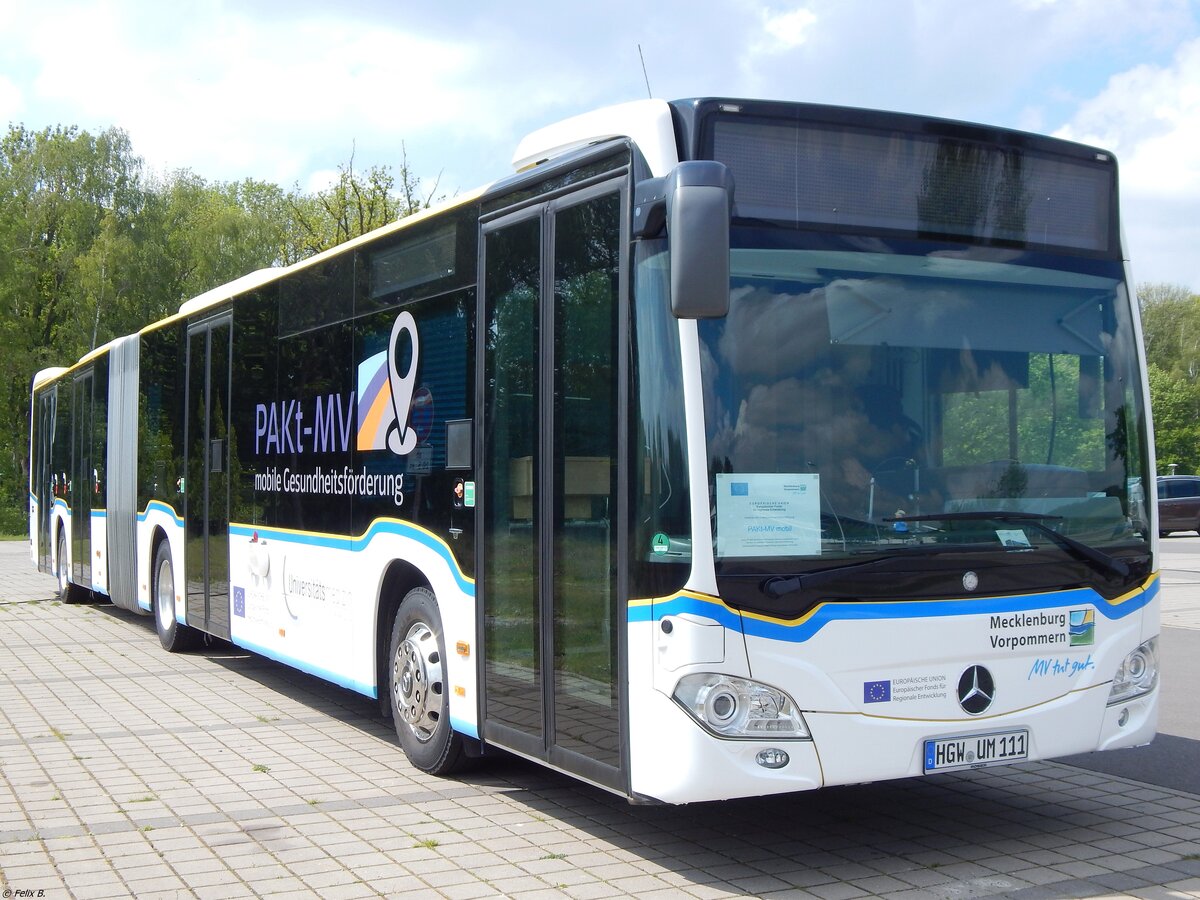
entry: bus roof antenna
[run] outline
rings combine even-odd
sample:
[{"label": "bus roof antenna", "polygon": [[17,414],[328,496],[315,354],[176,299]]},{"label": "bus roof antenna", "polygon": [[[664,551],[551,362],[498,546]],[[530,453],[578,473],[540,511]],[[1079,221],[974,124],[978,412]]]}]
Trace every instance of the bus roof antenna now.
[{"label": "bus roof antenna", "polygon": [[651,90],[642,50],[640,43],[637,44],[638,50],[648,95],[649,99],[653,99],[653,95]]}]

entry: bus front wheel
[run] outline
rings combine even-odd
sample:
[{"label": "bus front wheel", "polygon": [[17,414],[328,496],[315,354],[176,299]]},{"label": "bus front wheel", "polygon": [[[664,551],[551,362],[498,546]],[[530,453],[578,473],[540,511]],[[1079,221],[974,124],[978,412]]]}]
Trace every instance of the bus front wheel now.
[{"label": "bus front wheel", "polygon": [[462,737],[452,729],[449,714],[448,684],[446,680],[444,639],[435,597],[426,587],[411,589],[401,603],[393,623],[390,641],[388,686],[393,716],[400,744],[411,763],[428,774],[447,775],[462,769],[466,763]]},{"label": "bus front wheel", "polygon": [[155,553],[152,576],[152,597],[156,630],[163,648],[171,652],[182,652],[199,646],[202,633],[191,627],[178,622],[176,616],[176,599],[172,557],[168,541],[164,539],[159,542]]}]

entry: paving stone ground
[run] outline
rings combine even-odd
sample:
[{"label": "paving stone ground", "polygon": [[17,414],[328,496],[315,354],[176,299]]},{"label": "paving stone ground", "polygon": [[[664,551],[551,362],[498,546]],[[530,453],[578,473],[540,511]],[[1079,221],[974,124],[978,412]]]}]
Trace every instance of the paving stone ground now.
[{"label": "paving stone ground", "polygon": [[[104,605],[63,605],[52,600],[53,580],[32,571],[24,542],[0,543],[0,884],[4,898],[211,897],[312,896],[329,899],[362,897],[699,897],[933,898],[1200,897],[1200,797],[1050,762],[768,798],[678,807],[640,807],[519,760],[499,759],[456,781],[432,778],[410,767],[372,701],[251,654],[223,647],[180,656],[161,652],[151,621]],[[1200,627],[1200,604],[1193,586],[1163,590],[1181,627]]]}]

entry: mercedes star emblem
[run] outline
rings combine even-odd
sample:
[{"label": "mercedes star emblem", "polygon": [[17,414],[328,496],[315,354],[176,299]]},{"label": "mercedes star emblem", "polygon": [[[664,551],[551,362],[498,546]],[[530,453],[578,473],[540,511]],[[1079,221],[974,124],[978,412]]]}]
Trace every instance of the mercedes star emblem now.
[{"label": "mercedes star emblem", "polygon": [[995,685],[993,677],[988,669],[978,664],[965,669],[958,682],[957,694],[960,705],[970,715],[979,715],[988,709],[992,703],[995,693]]}]

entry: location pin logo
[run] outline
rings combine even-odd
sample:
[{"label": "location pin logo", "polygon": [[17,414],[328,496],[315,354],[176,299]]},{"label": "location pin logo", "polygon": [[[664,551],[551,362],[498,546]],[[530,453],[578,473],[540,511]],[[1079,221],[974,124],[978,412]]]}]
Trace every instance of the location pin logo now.
[{"label": "location pin logo", "polygon": [[[388,448],[398,455],[406,455],[415,448],[417,441],[416,431],[408,425],[418,366],[419,343],[415,320],[410,312],[404,311],[398,315],[393,327],[388,348],[388,362],[391,396],[395,418],[387,436]],[[399,372],[398,367],[403,356],[401,342],[406,338],[411,347],[408,364],[404,373]]]}]

